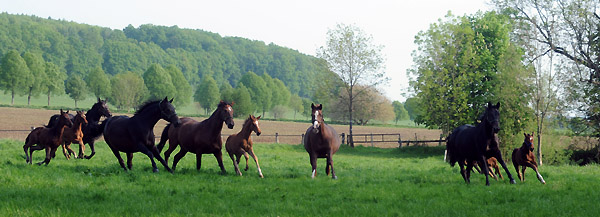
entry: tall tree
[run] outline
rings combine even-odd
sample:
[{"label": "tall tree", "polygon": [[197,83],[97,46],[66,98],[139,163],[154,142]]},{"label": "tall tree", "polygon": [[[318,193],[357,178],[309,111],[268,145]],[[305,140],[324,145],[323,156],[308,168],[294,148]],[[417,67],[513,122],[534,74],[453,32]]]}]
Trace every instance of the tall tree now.
[{"label": "tall tree", "polygon": [[[389,100],[373,87],[356,86],[354,90],[364,92],[356,97],[353,104],[353,122],[362,125],[366,125],[372,120],[379,120],[383,122],[393,119],[393,109]],[[348,110],[342,109],[337,110],[330,111],[330,116],[332,119],[339,120],[347,119],[349,116]],[[349,100],[342,97],[335,101],[332,107],[341,108],[346,107]]]},{"label": "tall tree", "polygon": [[43,84],[46,91],[47,97],[47,105],[50,106],[50,100],[52,94],[57,95],[64,94],[65,90],[65,81],[67,77],[66,73],[60,70],[56,65],[51,62],[45,62],[45,72],[47,80]]},{"label": "tall tree", "polygon": [[301,97],[295,94],[293,95],[291,95],[289,102],[289,106],[294,112],[294,119],[295,121],[296,117],[297,112],[302,112],[304,109]]},{"label": "tall tree", "polygon": [[158,64],[152,64],[146,71],[143,75],[144,82],[149,92],[149,98],[152,100],[157,99],[161,99],[165,97],[173,98],[176,94],[176,90],[171,79],[171,77],[167,71],[165,70]]},{"label": "tall tree", "polygon": [[243,75],[241,79],[240,78],[240,83],[244,85],[248,90],[250,94],[251,102],[255,105],[251,107],[253,107],[258,111],[262,111],[262,116],[264,117],[265,112],[268,110],[271,103],[272,97],[271,92],[268,88],[265,82],[261,77],[250,71]]},{"label": "tall tree", "polygon": [[[388,79],[384,77],[383,66],[383,58],[381,52],[383,46],[373,44],[372,36],[368,35],[361,29],[352,25],[339,24],[333,29],[329,29],[327,34],[326,45],[318,50],[317,56],[327,61],[329,69],[337,74],[345,84],[343,93],[348,101],[346,108],[349,114],[349,134],[351,139],[353,134],[352,128],[353,122],[353,101],[363,92],[359,91],[354,91],[355,86],[360,85],[368,87],[377,86]],[[353,141],[348,142],[353,146]]]},{"label": "tall tree", "polygon": [[176,92],[174,104],[177,106],[183,106],[188,105],[190,101],[193,93],[190,84],[184,76],[183,72],[173,64],[169,64],[165,69],[169,74],[175,88]]},{"label": "tall tree", "polygon": [[31,78],[31,73],[24,59],[20,56],[18,51],[14,50],[9,50],[1,60],[0,71],[0,85],[5,92],[9,92],[11,95],[11,105],[14,105],[14,100],[15,94],[20,93],[24,93],[29,90],[27,88]]},{"label": "tall tree", "polygon": [[235,103],[233,104],[234,114],[235,117],[244,117],[252,113],[255,109],[252,103],[251,102],[250,91],[245,86],[243,83],[240,83],[235,89],[233,96],[233,100],[231,100]]},{"label": "tall tree", "polygon": [[116,106],[120,109],[126,108],[127,109],[134,108],[144,101],[148,93],[148,89],[147,89],[143,79],[140,75],[134,72],[129,71],[127,72],[121,73],[114,76],[111,80],[111,86],[112,94],[110,98],[111,103]]},{"label": "tall tree", "polygon": [[45,71],[45,62],[41,55],[36,54],[29,52],[25,52],[23,55],[23,59],[24,59],[30,71],[31,75],[28,79],[29,79],[27,89],[27,96],[28,94],[27,103],[29,107],[31,100],[32,95],[36,97],[44,92],[44,87],[43,83],[47,82],[47,79]]},{"label": "tall tree", "polygon": [[235,89],[228,83],[230,82],[224,82],[220,87],[220,99],[224,101],[230,102],[234,102],[234,97],[233,97]]},{"label": "tall tree", "polygon": [[89,89],[96,97],[97,98],[106,98],[111,95],[111,89],[110,80],[107,74],[103,71],[101,67],[96,67],[90,71],[85,80],[87,84]]},{"label": "tall tree", "polygon": [[409,115],[404,106],[401,102],[397,101],[393,101],[392,104],[394,111],[395,116],[394,119],[396,124],[401,120],[405,120],[409,119]]},{"label": "tall tree", "polygon": [[409,119],[415,122],[416,124],[420,124],[418,117],[421,116],[422,112],[422,111],[419,98],[414,97],[410,97],[412,98],[407,98],[405,102],[404,101],[404,106],[408,113],[409,117]]},{"label": "tall tree", "polygon": [[[205,76],[199,86],[196,90],[194,97],[195,101],[199,103],[201,107],[205,109],[205,114],[208,115],[210,111],[214,110],[218,104],[221,98],[220,93],[215,80],[210,76]],[[232,89],[231,86],[228,87]]]},{"label": "tall tree", "polygon": [[65,90],[68,95],[74,100],[75,106],[76,107],[78,107],[77,102],[85,99],[87,94],[87,87],[85,81],[78,75],[71,75],[67,80],[65,86]]}]

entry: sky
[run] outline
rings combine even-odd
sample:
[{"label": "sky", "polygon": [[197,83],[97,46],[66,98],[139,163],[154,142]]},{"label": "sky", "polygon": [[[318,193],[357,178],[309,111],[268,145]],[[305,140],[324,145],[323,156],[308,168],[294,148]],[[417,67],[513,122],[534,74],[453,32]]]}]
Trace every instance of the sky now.
[{"label": "sky", "polygon": [[411,54],[417,47],[413,42],[416,35],[421,31],[427,30],[431,24],[436,22],[450,11],[455,15],[473,14],[479,11],[489,10],[492,6],[485,0],[419,0],[413,1],[387,0],[312,0],[295,1],[275,0],[171,0],[167,1],[149,0],[108,0],[96,1],[74,0],[0,0],[0,12],[31,15],[46,18],[58,19],[116,29],[122,29],[130,24],[136,27],[143,24],[170,26],[176,25],[181,28],[198,29],[220,34],[222,36],[235,36],[272,43],[296,50],[302,53],[315,56],[318,48],[325,45],[327,31],[340,23],[355,25],[373,37],[373,44],[385,46],[382,51],[385,61],[385,72],[390,81],[378,87],[389,99],[403,102],[410,93],[408,89],[409,79],[406,72],[413,64]]}]

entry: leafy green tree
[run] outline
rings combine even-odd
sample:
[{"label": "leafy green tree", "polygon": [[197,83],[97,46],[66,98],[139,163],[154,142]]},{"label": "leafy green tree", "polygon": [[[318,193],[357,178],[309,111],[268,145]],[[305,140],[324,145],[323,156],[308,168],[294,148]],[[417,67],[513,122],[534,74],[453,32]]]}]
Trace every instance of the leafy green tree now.
[{"label": "leafy green tree", "polygon": [[291,95],[289,102],[289,106],[294,112],[294,119],[295,121],[296,117],[297,112],[302,112],[304,109],[301,97],[295,94],[293,95]]},{"label": "leafy green tree", "polygon": [[65,91],[65,81],[67,77],[66,73],[60,70],[56,65],[51,62],[45,62],[45,76],[47,79],[45,83],[43,83],[44,87],[46,91],[48,101],[46,105],[50,106],[50,101],[51,95],[62,95]]},{"label": "leafy green tree", "polygon": [[302,114],[305,115],[303,116],[310,119],[311,117],[312,110],[311,109],[311,105],[312,101],[310,99],[306,98],[302,98],[302,102],[303,108]]},{"label": "leafy green tree", "polygon": [[235,89],[233,96],[233,100],[231,100],[235,103],[233,104],[234,114],[235,117],[244,117],[252,113],[255,109],[251,101],[250,92],[244,85],[245,84],[240,83]]},{"label": "leafy green tree", "polygon": [[149,100],[161,99],[165,97],[171,98],[176,96],[176,90],[171,79],[171,77],[167,71],[163,69],[160,65],[156,64],[152,64],[146,71],[143,75],[144,82],[149,92]]},{"label": "leafy green tree", "polygon": [[291,96],[291,92],[289,90],[282,81],[276,78],[273,79],[274,87],[275,87],[277,91],[277,95],[276,99],[274,94],[273,100],[273,103],[276,105],[287,105],[289,102]]},{"label": "leafy green tree", "polygon": [[422,113],[422,112],[419,99],[415,97],[410,97],[412,98],[407,98],[404,104],[404,106],[408,113],[409,117],[410,120],[415,121],[415,123],[419,124],[420,123],[418,118]]},{"label": "leafy green tree", "polygon": [[87,75],[86,79],[85,79],[90,91],[97,97],[95,98],[106,98],[111,95],[111,87],[110,80],[107,74],[103,71],[101,67],[96,67]]},{"label": "leafy green tree", "polygon": [[272,97],[271,92],[268,88],[265,82],[261,77],[250,71],[243,75],[241,79],[240,78],[240,83],[244,85],[248,90],[250,94],[251,102],[256,106],[254,106],[258,111],[262,111],[262,115],[264,118],[264,113],[268,110],[271,103],[271,99]]},{"label": "leafy green tree", "polygon": [[40,95],[40,94],[44,92],[44,87],[43,83],[47,82],[47,79],[45,71],[45,63],[44,59],[40,55],[29,52],[25,52],[23,55],[23,59],[24,59],[31,74],[29,78],[27,90],[28,100],[28,107],[30,104],[31,98],[32,96],[36,97]]},{"label": "leafy green tree", "polygon": [[75,103],[75,107],[78,107],[77,104],[78,101],[85,100],[88,91],[87,88],[85,81],[78,75],[72,75],[66,80],[65,89],[66,93],[73,99]]},{"label": "leafy green tree", "polygon": [[[214,109],[218,104],[221,98],[221,94],[215,80],[211,76],[206,76],[202,81],[197,89],[194,97],[196,102],[198,102],[202,108],[204,108],[206,114],[208,115],[210,111]],[[229,98],[229,102],[231,102],[232,98]],[[234,89],[229,86],[229,88]]]},{"label": "leafy green tree", "polygon": [[15,94],[20,93],[25,93],[28,89],[28,84],[31,80],[31,73],[24,59],[20,56],[18,51],[14,50],[9,50],[1,60],[0,71],[0,85],[4,91],[11,94],[11,105],[14,105],[14,100]]},{"label": "leafy green tree", "polygon": [[184,76],[183,72],[173,64],[169,64],[165,69],[169,74],[175,88],[176,92],[174,103],[177,106],[183,106],[188,105],[192,97],[192,88],[187,80]]},{"label": "leafy green tree", "polygon": [[[349,114],[349,134],[352,139],[353,132],[352,128],[353,124],[353,104],[355,100],[362,92],[354,90],[355,86],[360,85],[367,87],[376,86],[388,79],[384,77],[383,66],[383,58],[381,53],[382,47],[374,44],[371,36],[367,35],[364,31],[357,27],[352,25],[339,24],[333,29],[329,29],[327,34],[326,45],[320,48],[317,55],[321,58],[327,61],[330,70],[336,73],[345,85],[342,86],[343,90],[340,95],[348,101],[346,109]],[[349,145],[353,146],[353,142],[349,141]]]},{"label": "leafy green tree", "polygon": [[121,73],[114,76],[111,80],[112,89],[112,94],[110,98],[111,103],[116,106],[120,109],[127,108],[127,109],[134,108],[145,100],[148,93],[146,86],[143,79],[139,74],[129,71],[130,72]]},{"label": "leafy green tree", "polygon": [[235,89],[228,83],[230,82],[223,82],[220,88],[220,99],[229,102],[233,102],[234,98],[233,96],[235,91]]},{"label": "leafy green tree", "polygon": [[405,120],[409,119],[409,117],[408,113],[401,102],[397,101],[393,101],[392,104],[394,110],[395,118],[395,120],[394,118],[396,124],[401,120]]}]

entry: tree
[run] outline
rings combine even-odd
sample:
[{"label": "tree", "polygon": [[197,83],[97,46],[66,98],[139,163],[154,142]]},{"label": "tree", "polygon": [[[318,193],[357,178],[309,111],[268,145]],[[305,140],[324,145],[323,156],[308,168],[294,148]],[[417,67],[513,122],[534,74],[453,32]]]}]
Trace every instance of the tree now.
[{"label": "tree", "polygon": [[408,113],[401,102],[397,101],[393,101],[392,104],[394,111],[395,117],[394,119],[396,124],[401,120],[405,120],[409,119],[409,117]]},{"label": "tree", "polygon": [[408,113],[409,117],[409,119],[413,121],[418,124],[419,123],[417,118],[422,115],[422,111],[420,105],[420,101],[419,99],[415,97],[410,97],[412,98],[407,98],[404,104],[404,106]]},{"label": "tree", "polygon": [[[353,117],[353,122],[362,125],[366,125],[372,120],[379,120],[383,122],[393,119],[393,109],[389,100],[373,87],[356,86],[354,90],[363,92],[355,98],[352,109],[354,114]],[[348,118],[349,116],[348,110],[342,109],[330,111],[330,118],[337,120],[343,120]],[[332,107],[341,108],[345,108],[349,100],[343,97],[342,97],[335,101]]]},{"label": "tree", "polygon": [[161,99],[165,97],[175,97],[176,93],[176,90],[171,79],[171,77],[168,72],[165,71],[160,65],[156,64],[152,64],[148,69],[143,75],[144,82],[149,92],[149,99],[152,100]]},{"label": "tree", "polygon": [[116,106],[120,109],[125,108],[129,109],[134,108],[145,100],[148,91],[145,84],[143,79],[138,73],[130,72],[121,73],[114,76],[111,80],[111,86],[112,94],[110,98],[111,103]]},{"label": "tree", "polygon": [[65,90],[65,81],[67,77],[66,73],[65,73],[59,69],[56,65],[50,62],[46,62],[45,65],[45,72],[47,80],[43,84],[46,91],[47,96],[48,100],[47,104],[50,106],[50,99],[52,94],[56,95],[63,94]]},{"label": "tree", "polygon": [[172,64],[167,66],[165,70],[169,73],[170,76],[176,91],[174,104],[177,106],[183,106],[187,105],[190,101],[193,93],[190,84],[184,76],[182,71],[174,65]]},{"label": "tree", "polygon": [[230,102],[234,102],[234,97],[233,97],[235,90],[229,83],[230,82],[224,82],[219,89],[220,89],[220,99],[224,101]]},{"label": "tree", "polygon": [[5,92],[11,93],[11,105],[15,104],[14,103],[14,98],[16,93],[23,93],[28,91],[28,83],[32,80],[30,71],[24,59],[19,55],[18,51],[14,50],[9,50],[1,60],[0,71],[0,85]]},{"label": "tree", "polygon": [[[205,113],[208,115],[210,111],[216,107],[221,99],[218,87],[215,80],[210,76],[205,76],[196,91],[195,96],[194,94],[195,101],[199,103],[201,107],[205,109]],[[231,88],[231,86],[228,87]]]},{"label": "tree", "polygon": [[66,80],[65,89],[66,93],[73,99],[75,103],[75,107],[78,107],[77,102],[85,99],[87,94],[87,87],[85,81],[78,75],[72,75]]},{"label": "tree", "polygon": [[[387,80],[384,76],[383,67],[383,58],[381,52],[382,46],[374,45],[371,36],[367,36],[360,28],[350,25],[338,24],[335,29],[329,29],[327,35],[325,47],[321,47],[317,52],[317,56],[327,61],[329,69],[337,74],[344,84],[343,89],[343,95],[348,101],[346,108],[349,114],[349,133],[351,140],[353,133],[352,129],[353,121],[353,101],[363,92],[359,91],[354,91],[355,86],[360,85],[368,87],[375,86]],[[349,140],[349,144],[353,147],[353,142]]]},{"label": "tree", "polygon": [[303,107],[302,114],[307,118],[310,120],[312,111],[311,108],[312,101],[311,100],[306,98],[302,98],[302,103]]},{"label": "tree", "polygon": [[25,52],[23,55],[23,59],[24,59],[30,72],[31,73],[27,83],[28,83],[27,89],[28,101],[27,105],[30,106],[31,97],[33,96],[37,97],[44,92],[44,87],[43,83],[47,82],[47,79],[45,71],[45,62],[41,55],[36,54],[29,52]]},{"label": "tree", "polygon": [[257,111],[262,111],[263,118],[265,112],[270,109],[270,106],[272,97],[271,92],[268,88],[265,82],[261,77],[250,71],[243,75],[241,79],[240,78],[240,83],[244,85],[248,90],[251,98],[251,102],[254,104]]},{"label": "tree", "polygon": [[252,104],[249,90],[246,88],[244,84],[240,83],[235,89],[232,102],[234,102],[233,106],[234,112],[234,116],[237,117],[244,117],[252,113],[255,109]]},{"label": "tree", "polygon": [[302,112],[304,109],[301,97],[295,94],[293,95],[291,95],[289,102],[289,106],[294,112],[294,119],[295,121],[296,117],[297,112]]},{"label": "tree", "polygon": [[90,91],[97,97],[95,98],[106,98],[111,95],[111,87],[110,80],[107,74],[103,71],[101,67],[97,67],[93,69],[92,69],[86,77],[86,82]]}]

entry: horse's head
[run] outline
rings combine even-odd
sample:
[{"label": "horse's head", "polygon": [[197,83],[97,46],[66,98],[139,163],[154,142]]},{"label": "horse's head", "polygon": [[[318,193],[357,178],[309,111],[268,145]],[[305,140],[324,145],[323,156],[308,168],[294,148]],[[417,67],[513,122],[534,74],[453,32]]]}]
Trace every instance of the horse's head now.
[{"label": "horse's head", "polygon": [[219,117],[220,117],[222,121],[224,121],[229,129],[233,129],[234,125],[233,114],[233,110],[232,106],[234,103],[229,104],[229,103],[222,101],[221,100],[218,106]]},{"label": "horse's head", "polygon": [[80,123],[83,125],[81,126],[86,126],[88,123],[87,119],[83,111],[76,111],[75,121],[76,123]]},{"label": "horse's head", "polygon": [[65,113],[61,108],[60,110],[60,116],[58,118],[58,125],[56,126],[63,126],[72,127],[73,125],[73,124],[69,116],[69,112],[68,109]]},{"label": "horse's head", "polygon": [[256,117],[252,115],[249,115],[248,121],[250,121],[252,126],[251,130],[255,132],[257,136],[260,136],[261,132],[261,131],[258,120],[262,117],[260,116]]},{"label": "horse's head", "polygon": [[500,129],[499,124],[499,109],[500,105],[499,101],[496,105],[492,105],[489,101],[488,105],[484,114],[482,118],[482,122],[486,123],[486,127],[489,127],[492,131],[494,133],[498,133]]},{"label": "horse's head", "polygon": [[166,96],[162,101],[159,102],[159,107],[161,115],[161,118],[169,122],[170,123],[174,124],[175,127],[178,127],[181,123],[181,122],[176,113],[175,110],[174,106],[172,104],[173,98],[169,101]]},{"label": "horse's head", "polygon": [[96,103],[92,106],[92,110],[96,111],[97,112],[102,116],[107,117],[111,117],[112,115],[106,104],[107,100],[108,99],[102,100],[99,98],[97,98],[97,103]]},{"label": "horse's head", "polygon": [[315,133],[319,133],[319,130],[324,121],[323,120],[322,108],[322,104],[320,104],[317,106],[311,103],[312,112],[311,115],[312,118],[311,121],[313,124],[313,132]]},{"label": "horse's head", "polygon": [[528,134],[524,133],[524,139],[523,146],[524,146],[532,152],[534,151],[534,145],[533,147],[534,138],[534,134],[532,131],[532,134]]}]

